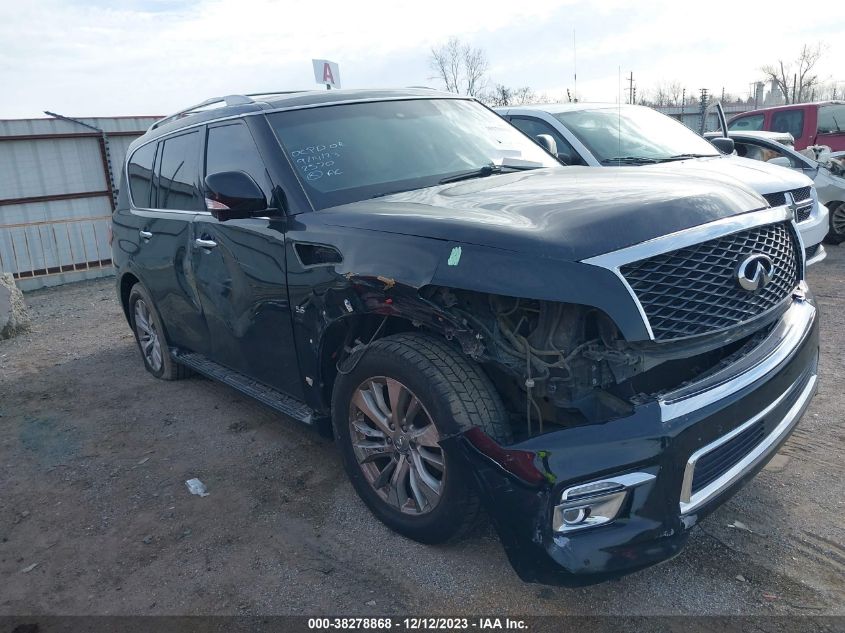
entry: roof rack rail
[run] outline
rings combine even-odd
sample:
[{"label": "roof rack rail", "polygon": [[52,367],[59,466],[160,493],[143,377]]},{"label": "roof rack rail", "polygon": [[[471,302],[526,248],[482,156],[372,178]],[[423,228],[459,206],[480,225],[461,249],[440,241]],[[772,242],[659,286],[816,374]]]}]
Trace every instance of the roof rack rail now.
[{"label": "roof rack rail", "polygon": [[253,99],[248,95],[228,95],[220,97],[214,97],[179,111],[156,122],[150,127],[148,131],[153,130],[167,123],[188,115],[202,108],[218,103],[223,103],[227,106],[240,105],[255,103]]},{"label": "roof rack rail", "polygon": [[295,94],[309,91],[305,90],[286,90],[278,91],[272,90],[274,91],[269,91],[253,93],[249,93],[243,96],[250,97],[259,97],[279,95]]}]

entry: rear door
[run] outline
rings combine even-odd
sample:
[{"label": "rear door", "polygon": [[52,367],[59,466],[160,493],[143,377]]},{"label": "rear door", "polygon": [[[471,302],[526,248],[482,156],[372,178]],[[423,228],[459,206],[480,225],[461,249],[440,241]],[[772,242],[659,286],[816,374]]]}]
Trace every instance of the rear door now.
[{"label": "rear door", "polygon": [[[208,355],[212,360],[298,398],[303,396],[297,357],[293,341],[291,312],[287,293],[285,251],[285,218],[280,216],[233,219],[221,222],[209,214],[195,216],[192,261],[195,281],[212,342]],[[247,124],[240,120],[230,120],[206,127],[206,147],[203,175],[226,171],[242,171],[251,176],[264,192],[269,207],[274,186]]]},{"label": "rear door", "polygon": [[119,239],[117,246],[129,254],[129,267],[148,290],[163,321],[169,344],[202,352],[206,344],[207,334],[199,303],[190,283],[190,264],[189,255],[191,222],[195,214],[204,210],[199,188],[200,134],[194,131],[147,144],[135,151],[129,161],[127,172],[132,205],[129,212],[115,215],[115,234]]},{"label": "rear door", "polygon": [[798,107],[772,111],[769,130],[777,132],[786,132],[791,134],[795,140],[794,145],[796,149],[805,149],[811,142],[811,137],[814,136],[815,130],[810,130],[806,116],[807,112],[804,107]]}]

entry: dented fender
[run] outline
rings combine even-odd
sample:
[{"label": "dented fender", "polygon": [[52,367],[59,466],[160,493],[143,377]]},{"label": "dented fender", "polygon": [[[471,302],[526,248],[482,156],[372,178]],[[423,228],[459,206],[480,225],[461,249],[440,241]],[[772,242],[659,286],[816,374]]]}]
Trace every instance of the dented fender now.
[{"label": "dented fender", "polygon": [[[327,346],[337,345],[330,332],[352,318],[370,315],[380,317],[395,316],[444,334],[449,339],[454,332],[467,328],[438,306],[423,298],[419,291],[432,285],[504,296],[588,305],[606,312],[628,340],[646,339],[648,335],[635,304],[619,279],[609,270],[581,263],[551,259],[528,258],[522,253],[476,244],[325,224],[317,213],[299,215],[290,222],[285,234],[289,299],[293,316],[294,337],[308,403],[318,411],[328,411],[328,401],[322,388],[324,369],[320,365]],[[308,259],[313,250],[302,245],[319,246],[325,262]]]}]

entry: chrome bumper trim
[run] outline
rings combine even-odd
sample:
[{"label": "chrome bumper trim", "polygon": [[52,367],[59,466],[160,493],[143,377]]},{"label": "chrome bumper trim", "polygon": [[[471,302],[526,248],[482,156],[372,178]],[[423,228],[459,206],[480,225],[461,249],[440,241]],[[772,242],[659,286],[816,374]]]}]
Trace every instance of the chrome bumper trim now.
[{"label": "chrome bumper trim", "polygon": [[805,266],[809,266],[817,263],[822,261],[827,258],[827,253],[823,245],[819,244],[816,252],[810,259],[806,261]]},{"label": "chrome bumper trim", "polygon": [[692,485],[696,463],[702,457],[719,447],[747,429],[770,413],[792,393],[793,389],[788,390],[765,409],[743,424],[692,454],[685,469],[680,501],[680,511],[682,515],[688,514],[719,494],[768,457],[780,440],[789,434],[807,407],[815,391],[817,382],[817,374],[813,373],[797,400],[777,426],[753,449],[740,461],[709,485],[693,494]]},{"label": "chrome bumper trim", "polygon": [[743,359],[702,381],[699,390],[695,391],[696,385],[687,386],[683,390],[684,395],[669,393],[659,399],[662,421],[667,422],[697,410],[707,405],[727,397],[747,387],[765,376],[790,357],[809,333],[815,318],[816,310],[810,303],[802,300],[794,300],[793,304],[782,317],[778,324],[760,345]]}]

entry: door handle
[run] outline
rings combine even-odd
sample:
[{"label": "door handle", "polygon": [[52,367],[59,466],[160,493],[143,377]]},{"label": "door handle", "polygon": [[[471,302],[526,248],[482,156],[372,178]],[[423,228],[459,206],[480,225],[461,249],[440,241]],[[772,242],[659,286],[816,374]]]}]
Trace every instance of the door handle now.
[{"label": "door handle", "polygon": [[153,233],[144,229],[143,229],[139,231],[139,236],[144,239],[149,239],[153,237]]},{"label": "door handle", "polygon": [[196,238],[194,242],[197,247],[205,248],[210,249],[217,247],[217,242],[209,239]]}]

